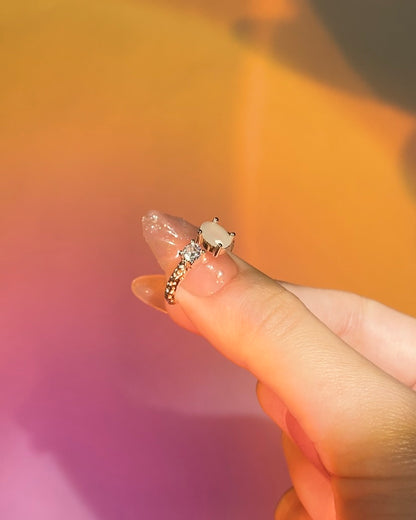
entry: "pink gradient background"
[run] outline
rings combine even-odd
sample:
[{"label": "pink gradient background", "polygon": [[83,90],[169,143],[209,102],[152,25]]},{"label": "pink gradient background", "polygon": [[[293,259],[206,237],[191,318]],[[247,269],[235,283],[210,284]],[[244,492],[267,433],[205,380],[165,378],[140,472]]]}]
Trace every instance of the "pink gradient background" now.
[{"label": "pink gradient background", "polygon": [[[140,216],[151,207],[187,218],[196,224],[216,214],[239,234],[235,252],[276,278],[355,291],[381,300],[408,313],[416,314],[416,253],[414,163],[402,159],[413,139],[416,123],[412,109],[374,94],[367,80],[351,66],[325,24],[306,1],[210,2],[176,2],[39,0],[34,6],[20,0],[4,2],[0,10],[4,30],[0,55],[2,67],[0,145],[0,518],[7,520],[269,519],[280,496],[290,485],[280,446],[280,431],[262,414],[255,400],[255,379],[223,358],[203,340],[177,327],[164,315],[142,305],[130,292],[130,282],[136,275],[160,271],[140,236]],[[281,54],[271,56],[272,39],[269,21],[293,26],[294,49],[312,63],[312,73]],[[242,41],[235,32],[235,21],[248,19],[259,22],[255,40]],[[328,82],[313,73],[313,65],[323,59],[328,66]],[[319,53],[313,58],[304,40],[319,42]],[[269,255],[263,255],[267,239]]]}]

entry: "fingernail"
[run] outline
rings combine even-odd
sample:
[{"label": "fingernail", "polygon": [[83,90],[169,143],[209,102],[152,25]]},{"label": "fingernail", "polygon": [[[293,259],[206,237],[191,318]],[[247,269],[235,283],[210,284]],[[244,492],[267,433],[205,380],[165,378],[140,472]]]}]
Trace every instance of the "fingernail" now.
[{"label": "fingernail", "polygon": [[[155,255],[158,262],[168,277],[179,262],[181,258],[177,252],[192,240],[196,239],[198,228],[181,218],[154,210],[150,210],[142,218],[144,238]],[[214,294],[228,283],[238,272],[238,268],[230,253],[226,252],[215,258],[211,253],[205,253],[194,263],[178,286],[175,299],[180,302],[180,291],[186,291],[199,296],[208,296]]]},{"label": "fingernail", "polygon": [[187,243],[196,236],[198,228],[181,218],[154,210],[149,210],[142,218],[142,228],[144,238],[162,269],[167,273],[174,269],[178,262],[177,253]]},{"label": "fingernail", "polygon": [[167,313],[165,306],[164,293],[164,287],[161,283],[161,275],[147,275],[139,277],[132,281],[131,287],[133,294],[146,304],[165,313]]},{"label": "fingernail", "polygon": [[182,291],[186,291],[197,296],[209,296],[217,292],[229,282],[233,278],[238,274],[238,266],[227,252],[215,258],[210,253],[206,253],[203,258],[198,260],[194,267],[189,270],[177,290],[176,299],[180,302],[180,296]]}]

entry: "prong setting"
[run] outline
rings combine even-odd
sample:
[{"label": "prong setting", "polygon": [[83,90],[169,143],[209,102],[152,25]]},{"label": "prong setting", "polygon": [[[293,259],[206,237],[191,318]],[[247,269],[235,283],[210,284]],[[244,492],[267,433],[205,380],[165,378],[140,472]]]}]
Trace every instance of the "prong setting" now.
[{"label": "prong setting", "polygon": [[203,222],[197,232],[195,239],[193,239],[181,250],[177,254],[181,259],[168,281],[165,290],[165,297],[169,304],[175,304],[175,294],[177,286],[185,275],[186,271],[191,268],[193,263],[205,253],[208,252],[217,257],[226,251],[232,251],[236,234],[235,232],[228,232],[222,226],[218,224],[219,218],[215,217],[210,221]]}]

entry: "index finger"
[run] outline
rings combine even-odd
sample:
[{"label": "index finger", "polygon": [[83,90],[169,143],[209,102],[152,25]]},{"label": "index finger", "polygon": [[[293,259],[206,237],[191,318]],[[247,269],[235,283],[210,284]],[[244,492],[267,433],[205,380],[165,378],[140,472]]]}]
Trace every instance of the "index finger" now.
[{"label": "index finger", "polygon": [[[176,297],[179,306],[202,335],[227,357],[237,364],[248,369],[260,380],[280,396],[316,446],[324,446],[329,460],[322,460],[329,470],[338,475],[351,476],[351,471],[369,476],[382,476],[387,461],[381,454],[389,458],[389,472],[403,473],[401,456],[397,455],[397,461],[391,460],[391,455],[397,453],[397,441],[410,417],[414,416],[415,402],[414,393],[358,353],[338,337],[310,312],[296,296],[272,279],[234,254],[228,253],[217,258],[208,258],[193,267],[178,287]],[[157,255],[159,262],[169,275],[178,260],[176,256],[177,250],[188,242],[191,234],[190,225],[181,219],[152,211],[144,220],[145,238]],[[161,239],[167,228],[174,231],[178,239],[175,247]],[[364,466],[362,459],[365,449],[369,458]],[[147,230],[146,219],[152,224]],[[222,283],[218,283],[219,272]]]}]

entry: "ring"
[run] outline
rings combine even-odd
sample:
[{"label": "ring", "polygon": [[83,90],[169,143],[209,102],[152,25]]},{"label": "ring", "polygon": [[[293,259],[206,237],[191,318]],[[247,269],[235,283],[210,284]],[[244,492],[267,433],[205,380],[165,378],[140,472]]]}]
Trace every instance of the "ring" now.
[{"label": "ring", "polygon": [[212,221],[207,221],[202,223],[199,228],[196,238],[191,240],[182,250],[179,250],[177,256],[181,256],[181,259],[169,278],[166,285],[165,292],[165,298],[169,304],[175,304],[175,295],[178,285],[184,277],[187,271],[191,268],[195,261],[207,253],[209,253],[216,257],[228,251],[232,251],[236,234],[233,232],[226,231],[223,227],[218,224],[220,218],[214,217]]}]

